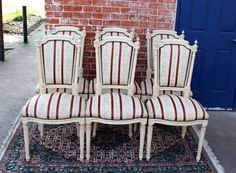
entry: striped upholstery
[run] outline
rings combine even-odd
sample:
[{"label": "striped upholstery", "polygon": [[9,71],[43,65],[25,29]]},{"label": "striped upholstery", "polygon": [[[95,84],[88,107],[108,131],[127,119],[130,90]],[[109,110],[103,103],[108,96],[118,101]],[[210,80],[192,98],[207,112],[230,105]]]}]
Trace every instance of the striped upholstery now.
[{"label": "striped upholstery", "polygon": [[[96,78],[94,79],[92,79],[89,84],[89,94],[95,94],[95,88],[96,82]],[[127,94],[127,91],[126,90],[114,89],[104,89],[103,93],[104,91],[104,93],[109,92],[116,92],[120,93]],[[134,94],[136,95],[140,95],[141,93],[141,89],[139,84],[135,81],[135,85]]]},{"label": "striped upholstery", "polygon": [[183,45],[165,44],[167,45],[165,45],[159,49],[159,58],[158,56],[159,63],[159,77],[158,75],[159,84],[162,88],[162,86],[173,87],[182,87],[186,86],[188,71],[190,67],[192,51]]},{"label": "striped upholstery", "polygon": [[[149,52],[151,60],[150,62],[153,62],[153,58],[154,54],[153,51],[154,45],[164,39],[179,39],[179,37],[174,30],[172,34],[168,33],[170,34],[167,34],[163,32],[164,33],[153,34],[150,40],[150,52]],[[154,69],[154,63],[151,63],[150,66],[153,71]]]},{"label": "striped upholstery", "polygon": [[[78,86],[79,90],[78,94],[88,94],[88,80],[83,78],[79,78],[78,81]],[[59,92],[63,92],[67,93],[72,94],[72,89],[70,88],[46,88],[46,93]],[[39,93],[39,89],[37,85],[36,92],[37,93]]]},{"label": "striped upholstery", "polygon": [[43,62],[43,69],[45,77],[45,81],[43,81],[47,84],[66,84],[71,85],[72,83],[72,77],[73,79],[75,69],[74,68],[76,52],[76,46],[70,43],[69,41],[65,40],[49,40],[49,41],[41,45],[41,50]]},{"label": "striped upholstery", "polygon": [[58,93],[43,94],[34,96],[30,99],[27,102],[24,106],[21,113],[23,117],[32,117],[42,119],[51,119],[49,120],[63,119],[79,117],[84,117],[85,115],[85,101],[82,97],[69,94],[65,93],[61,93],[57,92]]},{"label": "striped upholstery", "polygon": [[106,94],[91,96],[87,102],[86,111],[86,117],[95,117],[104,119],[115,120],[125,120],[139,118],[143,118],[147,117],[147,112],[143,102],[139,99],[135,97],[128,96],[123,94],[115,93],[104,93]]},{"label": "striped upholstery", "polygon": [[[146,79],[142,81],[141,82],[141,90],[142,96],[152,96],[153,94],[153,80],[152,78],[150,79]],[[183,92],[181,91],[167,91],[163,90],[165,91],[160,91],[160,95],[167,94],[172,94],[180,96],[183,96]]]},{"label": "striped upholstery", "polygon": [[131,77],[131,71],[134,58],[133,59],[134,53],[134,48],[126,43],[125,43],[118,41],[109,41],[111,42],[107,42],[100,47],[101,61],[102,85],[128,85]]},{"label": "striped upholstery", "polygon": [[149,114],[149,118],[152,119],[160,119],[174,121],[188,121],[201,120],[205,120],[209,118],[209,117],[207,113],[201,105],[200,103],[193,99],[174,95],[163,95],[156,98],[151,98],[151,99],[147,101],[147,109]]}]

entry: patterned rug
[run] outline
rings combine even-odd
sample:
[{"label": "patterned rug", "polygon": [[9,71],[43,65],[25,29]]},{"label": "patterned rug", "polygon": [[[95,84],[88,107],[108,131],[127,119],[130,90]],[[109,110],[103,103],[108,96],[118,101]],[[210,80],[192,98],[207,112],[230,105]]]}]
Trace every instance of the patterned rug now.
[{"label": "patterned rug", "polygon": [[201,160],[198,164],[195,160],[197,145],[198,144],[194,133],[192,129],[189,129],[185,139],[181,139],[180,132],[180,128],[178,128],[167,126],[155,126],[153,136],[151,159],[150,162],[138,160],[139,136],[138,130],[133,136],[131,140],[128,136],[128,126],[114,126],[100,125],[98,129],[96,138],[92,139],[91,144],[91,157],[90,162],[79,162],[79,140],[76,134],[76,129],[73,124],[56,126],[45,126],[45,133],[43,138],[40,137],[36,124],[30,125],[30,150],[31,158],[30,162],[26,162],[24,158],[24,145],[22,127],[18,129],[0,163],[0,172],[37,172],[52,173],[56,172],[67,173],[78,172],[89,173],[93,172],[110,173],[140,173],[155,172],[166,173],[191,172],[212,173],[216,171],[206,153],[203,150]]}]

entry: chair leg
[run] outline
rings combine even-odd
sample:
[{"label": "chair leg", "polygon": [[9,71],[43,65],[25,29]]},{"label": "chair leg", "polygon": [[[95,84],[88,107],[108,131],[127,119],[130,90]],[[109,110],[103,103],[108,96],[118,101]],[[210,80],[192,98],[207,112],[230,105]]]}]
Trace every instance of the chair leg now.
[{"label": "chair leg", "polygon": [[85,128],[84,124],[81,124],[79,127],[80,131],[79,129],[80,135],[79,134],[80,137],[80,161],[83,161],[84,157],[84,134]]},{"label": "chair leg", "polygon": [[129,124],[129,137],[132,138],[132,124]]},{"label": "chair leg", "polygon": [[151,146],[152,137],[153,129],[153,125],[148,124],[150,125],[148,125],[147,140],[147,151],[146,158],[148,162],[150,160]]},{"label": "chair leg", "polygon": [[93,123],[93,132],[92,136],[95,137],[96,137],[97,127],[97,123]]},{"label": "chair leg", "polygon": [[40,133],[41,139],[44,135],[44,124],[39,123],[38,125],[38,129]]},{"label": "chair leg", "polygon": [[182,139],[184,139],[186,134],[187,128],[187,126],[182,126],[182,131],[181,135]]},{"label": "chair leg", "polygon": [[204,124],[203,122],[201,129],[199,139],[198,149],[196,159],[197,163],[198,162],[200,161],[201,153],[204,140],[206,130],[207,124]]},{"label": "chair leg", "polygon": [[26,122],[22,122],[23,124],[23,129],[24,137],[25,151],[25,155],[26,161],[29,161],[30,160],[29,147],[29,136],[28,123]]},{"label": "chair leg", "polygon": [[80,137],[80,127],[79,123],[76,123],[77,136]]},{"label": "chair leg", "polygon": [[135,133],[138,127],[138,124],[136,122],[134,125],[134,131]]},{"label": "chair leg", "polygon": [[139,160],[142,160],[143,158],[143,151],[144,147],[145,133],[146,128],[145,124],[142,124],[141,122],[140,127],[140,140],[139,155]]},{"label": "chair leg", "polygon": [[90,148],[91,134],[91,122],[90,124],[86,124],[86,160],[89,161],[90,157]]}]

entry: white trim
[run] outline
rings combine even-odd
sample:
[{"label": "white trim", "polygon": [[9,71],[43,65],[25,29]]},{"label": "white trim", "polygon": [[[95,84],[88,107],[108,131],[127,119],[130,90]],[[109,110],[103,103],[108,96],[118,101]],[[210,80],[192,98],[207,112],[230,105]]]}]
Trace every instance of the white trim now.
[{"label": "white trim", "polygon": [[14,138],[15,133],[19,126],[21,121],[20,122],[21,118],[20,114],[18,114],[18,115],[9,132],[8,131],[8,136],[6,138],[3,142],[3,143],[0,148],[0,160],[1,160],[5,153],[9,145],[12,140],[13,136]]},{"label": "white trim", "polygon": [[[205,138],[203,146],[207,154],[214,166],[218,173],[225,173],[223,166],[220,163],[220,162],[213,152],[206,139]],[[199,139],[199,137],[200,132],[199,129],[196,127],[198,126],[192,126],[194,131],[196,134]]]}]

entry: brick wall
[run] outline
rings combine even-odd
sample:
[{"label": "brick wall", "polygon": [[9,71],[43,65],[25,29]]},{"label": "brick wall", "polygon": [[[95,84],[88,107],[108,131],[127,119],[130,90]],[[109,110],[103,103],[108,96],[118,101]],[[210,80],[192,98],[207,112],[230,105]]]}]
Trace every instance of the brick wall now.
[{"label": "brick wall", "polygon": [[136,77],[138,81],[145,77],[146,61],[146,44],[145,35],[147,27],[151,30],[156,29],[172,29],[174,24],[176,7],[176,0],[45,0],[46,16],[46,26],[63,25],[86,26],[87,34],[85,47],[83,67],[84,65],[84,76],[90,79],[96,76],[95,65],[95,56],[93,42],[97,26],[100,27],[114,26],[128,28],[130,31],[133,27],[136,33],[138,34],[141,40],[141,47],[139,52],[138,61],[136,72]]}]

